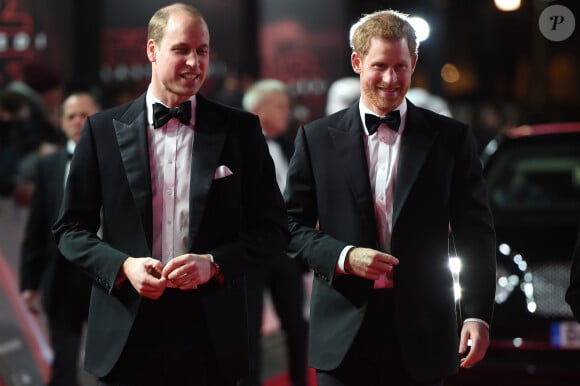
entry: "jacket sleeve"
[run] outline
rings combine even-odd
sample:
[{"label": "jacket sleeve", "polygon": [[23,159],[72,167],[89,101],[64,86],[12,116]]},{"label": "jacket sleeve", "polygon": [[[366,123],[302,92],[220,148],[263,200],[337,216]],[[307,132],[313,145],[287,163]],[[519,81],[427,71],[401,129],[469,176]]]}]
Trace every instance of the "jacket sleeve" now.
[{"label": "jacket sleeve", "polygon": [[346,242],[340,241],[317,229],[318,213],[317,195],[310,154],[310,149],[304,127],[300,127],[295,140],[295,152],[290,161],[285,196],[291,239],[288,249],[288,254],[295,258],[302,258],[313,271],[316,276],[331,283],[335,275],[337,262],[341,251],[347,246]]}]

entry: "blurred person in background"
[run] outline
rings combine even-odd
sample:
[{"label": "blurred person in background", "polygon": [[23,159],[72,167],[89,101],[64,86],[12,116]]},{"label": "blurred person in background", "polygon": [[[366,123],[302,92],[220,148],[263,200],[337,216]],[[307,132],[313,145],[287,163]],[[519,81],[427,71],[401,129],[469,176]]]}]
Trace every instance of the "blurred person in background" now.
[{"label": "blurred person in background", "polygon": [[0,90],[0,196],[5,197],[12,197],[15,185],[15,178],[20,160],[29,150],[24,142],[25,137],[25,133],[30,122],[31,108],[28,100],[25,96],[18,92],[6,89]]},{"label": "blurred person in background", "polygon": [[[243,386],[257,386],[261,384],[261,333],[264,291],[268,290],[285,335],[290,381],[292,386],[307,386],[307,361],[306,357],[308,328],[304,313],[305,300],[303,275],[305,266],[297,259],[291,259],[284,254],[273,256],[268,266],[249,275],[250,305],[253,309],[250,315],[253,352],[249,377],[241,382]],[[285,189],[288,160],[281,146],[277,141],[289,128],[291,116],[291,99],[286,86],[282,81],[274,79],[262,79],[251,85],[244,95],[242,102],[244,109],[255,114],[259,117],[263,133],[266,139],[270,154],[274,162],[277,182],[281,191]]]},{"label": "blurred person in background", "polygon": [[414,87],[409,89],[406,96],[411,102],[417,106],[430,110],[434,112],[448,117],[452,116],[448,103],[441,97],[437,95],[433,94],[422,88],[418,87]]},{"label": "blurred person in background", "polygon": [[[148,386],[172,385],[233,386],[247,373],[249,344],[246,274],[284,251],[289,237],[284,203],[276,182],[273,164],[257,116],[208,100],[199,93],[207,77],[210,61],[210,33],[205,18],[198,9],[188,4],[175,3],[157,10],[149,21],[145,51],[151,66],[151,79],[148,89],[133,101],[97,113],[87,119],[73,156],[61,211],[53,230],[60,252],[69,260],[80,266],[93,280],[87,334],[85,368],[99,378],[99,385]],[[101,225],[102,237],[97,233]]]},{"label": "blurred person in background", "polygon": [[67,144],[54,153],[38,158],[34,189],[21,249],[20,264],[20,285],[22,297],[30,312],[37,316],[43,309],[47,317],[49,334],[54,357],[51,367],[50,386],[75,386],[79,384],[79,357],[84,327],[87,319],[91,281],[81,270],[62,256],[58,251],[51,229],[58,216],[71,159],[86,117],[99,111],[98,103],[92,95],[80,91],[67,97],[62,104],[61,127],[67,139]]},{"label": "blurred person in background", "polygon": [[481,154],[490,141],[494,139],[499,134],[504,130],[504,120],[499,107],[492,103],[484,102],[479,107],[475,116],[474,133],[476,139],[478,152]]},{"label": "blurred person in background", "polygon": [[34,187],[34,177],[36,169],[36,163],[40,157],[54,152],[66,142],[66,138],[60,129],[60,109],[64,98],[65,86],[62,76],[58,70],[45,62],[38,59],[25,63],[21,80],[14,81],[6,85],[7,89],[23,94],[29,101],[31,110],[29,126],[22,136],[22,142],[27,149],[33,149],[19,160],[15,180],[14,199],[19,204],[25,206],[30,203]]},{"label": "blurred person in background", "polygon": [[33,104],[33,118],[39,122],[42,122],[45,126],[39,128],[42,139],[49,141],[56,141],[64,139],[60,130],[60,111],[62,102],[65,96],[65,84],[62,75],[58,69],[50,64],[42,60],[37,59],[25,63],[23,67],[22,79],[11,83],[7,86],[21,91],[29,97]]},{"label": "blurred person in background", "polygon": [[475,110],[476,112],[473,125],[479,154],[483,153],[488,144],[496,137],[504,134],[510,129],[521,125],[521,123],[529,120],[524,111],[515,104],[508,101],[482,101]]},{"label": "blurred person in background", "polygon": [[238,74],[237,72],[228,71],[224,75],[221,81],[220,86],[212,95],[212,99],[232,107],[243,108],[242,104],[242,100],[245,92],[250,85],[254,83],[254,79],[248,74]]},{"label": "blurred person in background", "polygon": [[[351,27],[351,66],[360,77],[361,99],[348,108],[300,127],[296,137],[294,154],[290,162],[285,196],[292,239],[287,250],[291,257],[300,258],[315,272],[311,298],[308,361],[316,369],[318,386],[441,386],[445,378],[460,369],[473,366],[483,358],[489,345],[489,333],[494,301],[496,269],[495,254],[495,233],[473,135],[468,125],[417,106],[405,98],[418,59],[418,41],[407,15],[389,9],[364,16]],[[462,293],[460,316],[457,312],[449,261],[449,227],[453,230],[457,252],[463,262],[461,274]],[[456,325],[459,316],[463,325]]]},{"label": "blurred person in background", "polygon": [[360,81],[358,77],[351,76],[338,79],[333,82],[329,88],[327,93],[326,116],[349,107],[360,98]]}]

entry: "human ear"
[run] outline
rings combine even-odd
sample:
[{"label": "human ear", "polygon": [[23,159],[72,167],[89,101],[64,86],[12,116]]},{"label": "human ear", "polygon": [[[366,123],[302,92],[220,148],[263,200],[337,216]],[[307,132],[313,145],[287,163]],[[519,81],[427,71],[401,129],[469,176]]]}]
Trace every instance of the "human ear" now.
[{"label": "human ear", "polygon": [[362,70],[362,60],[356,51],[351,54],[351,63],[353,70],[356,74],[360,74]]},{"label": "human ear", "polygon": [[153,63],[154,62],[156,61],[156,43],[153,39],[149,39],[147,43],[147,56],[149,61]]}]

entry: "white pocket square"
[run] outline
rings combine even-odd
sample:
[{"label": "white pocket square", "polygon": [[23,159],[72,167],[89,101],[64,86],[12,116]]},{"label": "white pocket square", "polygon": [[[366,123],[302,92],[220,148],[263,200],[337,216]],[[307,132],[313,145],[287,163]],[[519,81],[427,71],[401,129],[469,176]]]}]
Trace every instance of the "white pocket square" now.
[{"label": "white pocket square", "polygon": [[214,175],[214,179],[220,179],[228,176],[233,174],[233,172],[225,165],[220,165],[215,171]]}]

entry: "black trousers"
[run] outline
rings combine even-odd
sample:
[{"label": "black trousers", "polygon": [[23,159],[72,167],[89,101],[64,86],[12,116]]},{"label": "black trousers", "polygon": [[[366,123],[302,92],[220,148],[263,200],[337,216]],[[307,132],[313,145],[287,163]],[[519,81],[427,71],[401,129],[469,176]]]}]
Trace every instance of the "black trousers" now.
[{"label": "black trousers", "polygon": [[410,377],[403,364],[395,329],[392,291],[388,289],[375,290],[374,295],[369,304],[366,315],[360,330],[341,365],[337,369],[330,371],[316,370],[317,386],[443,386],[443,379],[437,379],[427,382],[417,382]]},{"label": "black trousers", "polygon": [[54,356],[51,366],[51,374],[49,386],[77,386],[79,382],[79,358],[83,335],[87,319],[91,287],[91,280],[70,263],[61,264],[54,280],[57,286],[53,288],[51,299],[45,299],[45,305],[47,312],[48,329]]},{"label": "black trousers", "polygon": [[66,301],[62,301],[57,304],[47,317],[51,346],[53,351],[54,357],[51,367],[51,373],[49,386],[77,386],[79,383],[79,357],[83,334],[84,327],[87,319],[88,307],[88,297],[84,302]]},{"label": "black trousers", "polygon": [[143,299],[140,309],[124,350],[112,371],[100,381],[99,386],[173,386],[177,385],[214,386],[234,386],[236,381],[227,379],[218,368],[216,357],[212,347],[197,293],[193,290],[185,291],[174,289],[166,289],[163,295],[158,300]]}]

